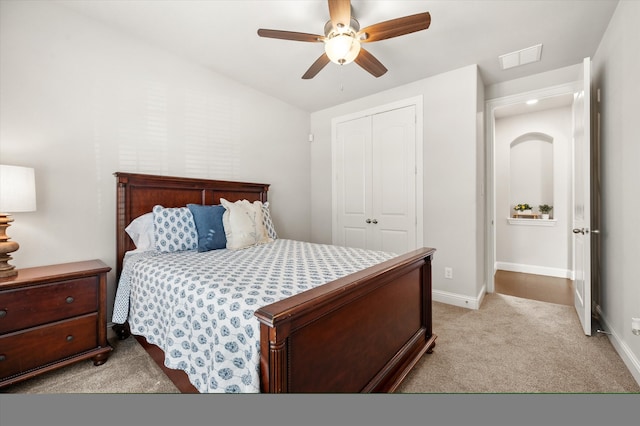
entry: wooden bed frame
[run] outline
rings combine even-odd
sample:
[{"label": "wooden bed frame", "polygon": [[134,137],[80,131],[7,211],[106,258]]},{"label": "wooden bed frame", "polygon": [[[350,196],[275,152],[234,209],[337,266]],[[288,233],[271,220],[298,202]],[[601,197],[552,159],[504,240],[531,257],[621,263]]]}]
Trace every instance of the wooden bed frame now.
[{"label": "wooden bed frame", "polygon": [[[435,249],[422,248],[258,309],[255,314],[260,322],[260,365],[261,391],[267,393],[393,392],[423,355],[432,351],[437,336],[432,333],[431,261]],[[233,202],[240,199],[267,201],[268,184],[259,184],[124,173],[117,172],[117,276],[119,280],[125,252],[135,248],[124,228],[135,218],[150,211],[156,203],[168,207],[180,207],[189,203],[218,204],[221,197]],[[194,392],[184,372],[164,367],[161,349],[147,343],[143,337],[135,336],[183,392]],[[114,329],[120,338],[125,338],[131,333],[126,325],[115,325]]]}]

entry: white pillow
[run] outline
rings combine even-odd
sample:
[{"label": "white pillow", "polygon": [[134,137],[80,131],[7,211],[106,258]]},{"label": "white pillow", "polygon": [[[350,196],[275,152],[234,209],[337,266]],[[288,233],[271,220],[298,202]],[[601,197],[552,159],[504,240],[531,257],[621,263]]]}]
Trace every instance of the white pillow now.
[{"label": "white pillow", "polygon": [[149,212],[134,219],[125,229],[125,230],[135,244],[137,250],[141,251],[154,250],[155,248],[155,241],[153,219],[153,213]]},{"label": "white pillow", "polygon": [[186,207],[166,208],[160,205],[155,205],[152,210],[153,214],[155,241],[155,247],[157,251],[164,252],[173,252],[196,249],[198,242],[198,236],[197,232],[191,211]]},{"label": "white pillow", "polygon": [[240,200],[233,203],[221,197],[220,202],[226,209],[223,215],[223,224],[227,241],[226,248],[231,249],[239,249],[273,241],[268,235],[263,220],[262,207],[262,203],[258,201],[251,203],[247,200]]},{"label": "white pillow", "polygon": [[271,216],[269,206],[269,202],[262,203],[263,222],[268,234],[269,238],[274,240],[278,238],[275,229]]}]

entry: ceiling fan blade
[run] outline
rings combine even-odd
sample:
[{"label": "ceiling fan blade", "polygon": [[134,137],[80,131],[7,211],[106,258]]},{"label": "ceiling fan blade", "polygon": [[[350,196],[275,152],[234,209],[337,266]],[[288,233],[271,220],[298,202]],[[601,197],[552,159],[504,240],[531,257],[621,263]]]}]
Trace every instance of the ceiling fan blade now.
[{"label": "ceiling fan blade", "polygon": [[351,7],[350,0],[328,0],[330,19],[332,23],[334,28],[348,27],[350,25],[351,17]]},{"label": "ceiling fan blade", "polygon": [[359,36],[364,35],[361,39],[361,42],[372,42],[391,38],[427,29],[430,25],[431,19],[429,11],[417,14],[394,19],[371,25],[357,32]]},{"label": "ceiling fan blade", "polygon": [[260,37],[264,37],[280,39],[297,41],[310,42],[319,42],[323,41],[324,37],[322,36],[313,34],[296,32],[278,30],[264,29],[258,29],[257,33]]},{"label": "ceiling fan blade", "polygon": [[330,62],[330,60],[326,53],[323,53],[311,66],[302,77],[302,79],[311,79]]},{"label": "ceiling fan blade", "polygon": [[358,55],[354,61],[360,66],[371,74],[376,78],[381,76],[387,72],[386,67],[376,58],[369,52],[362,47]]}]

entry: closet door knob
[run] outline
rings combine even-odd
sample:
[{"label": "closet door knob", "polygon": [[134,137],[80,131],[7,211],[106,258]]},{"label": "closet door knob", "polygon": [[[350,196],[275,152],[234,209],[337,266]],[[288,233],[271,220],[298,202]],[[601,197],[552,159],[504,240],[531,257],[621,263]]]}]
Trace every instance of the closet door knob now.
[{"label": "closet door knob", "polygon": [[372,223],[375,224],[379,223],[378,222],[377,219],[373,219]]},{"label": "closet door knob", "polygon": [[369,224],[370,223],[372,222],[371,219],[366,219],[366,221],[365,222]]}]

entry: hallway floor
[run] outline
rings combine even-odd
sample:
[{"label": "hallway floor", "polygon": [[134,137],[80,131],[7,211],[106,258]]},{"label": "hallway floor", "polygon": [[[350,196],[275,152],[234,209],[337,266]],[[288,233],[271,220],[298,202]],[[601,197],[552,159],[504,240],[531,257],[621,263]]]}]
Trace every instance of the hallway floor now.
[{"label": "hallway floor", "polygon": [[538,275],[498,270],[494,276],[495,292],[508,295],[547,302],[572,306],[574,302],[572,287],[572,281],[568,279]]}]

